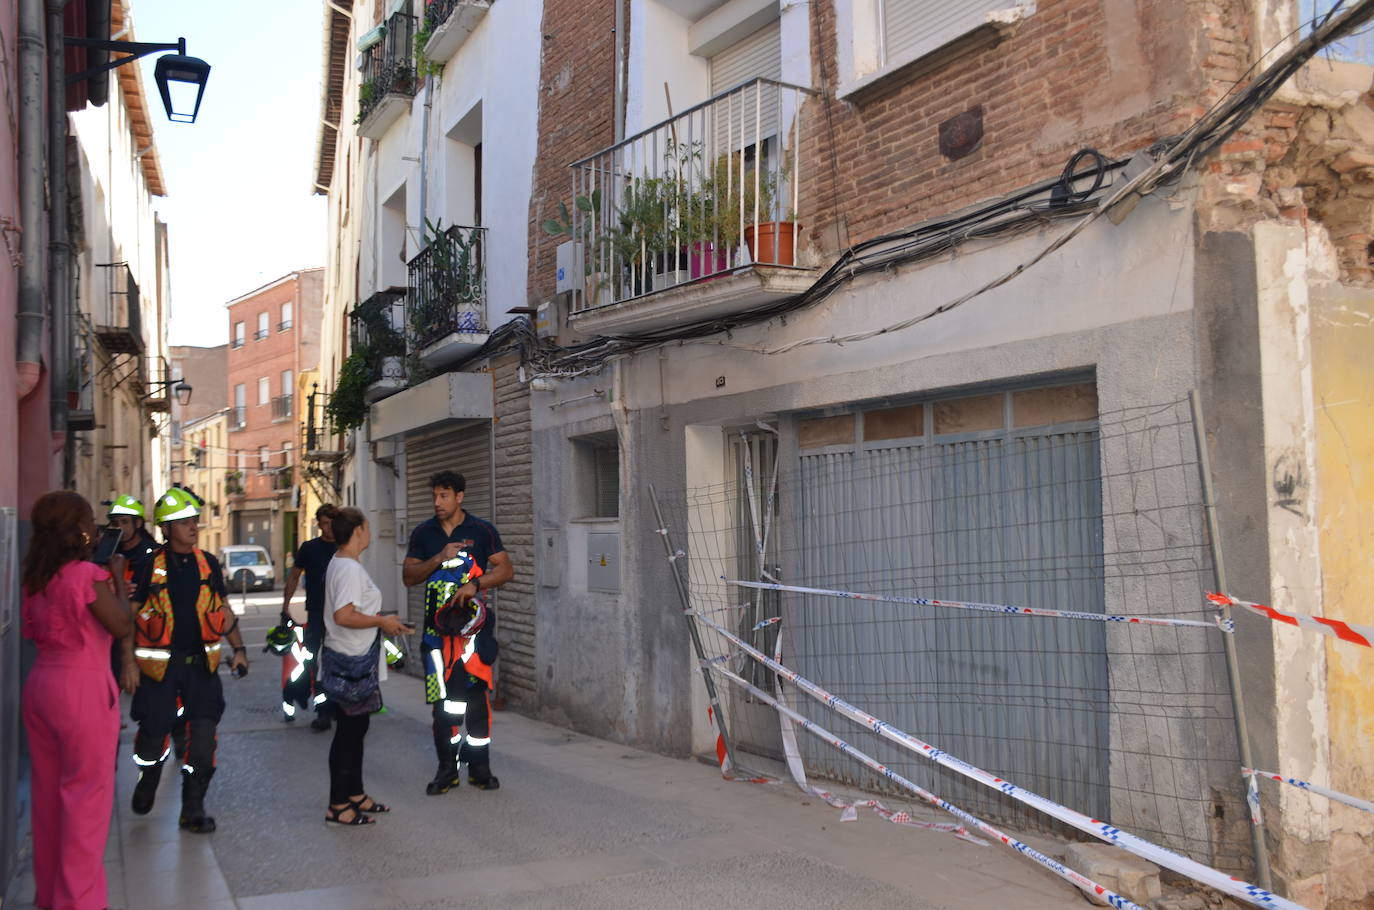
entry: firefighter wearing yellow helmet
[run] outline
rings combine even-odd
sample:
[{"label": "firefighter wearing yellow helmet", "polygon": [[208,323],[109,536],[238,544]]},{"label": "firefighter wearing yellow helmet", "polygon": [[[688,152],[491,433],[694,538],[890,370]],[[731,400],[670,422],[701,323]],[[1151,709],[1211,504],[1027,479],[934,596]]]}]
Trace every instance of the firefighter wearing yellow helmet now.
[{"label": "firefighter wearing yellow helmet", "polygon": [[131,802],[135,814],[146,814],[153,806],[163,765],[169,755],[168,740],[177,716],[178,698],[184,707],[189,736],[182,772],[181,828],[200,834],[215,830],[215,820],[205,812],[204,798],[215,769],[216,728],[224,709],[223,689],[217,670],[222,658],[238,676],[248,671],[247,656],[234,614],[229,608],[222,570],[214,556],[198,548],[198,518],[203,502],[189,490],[176,485],[158,499],[153,512],[166,542],[147,562],[137,578],[132,600],[135,613],[135,655],[141,674],[131,713],[139,725],[134,744],[134,759],[141,771]]}]

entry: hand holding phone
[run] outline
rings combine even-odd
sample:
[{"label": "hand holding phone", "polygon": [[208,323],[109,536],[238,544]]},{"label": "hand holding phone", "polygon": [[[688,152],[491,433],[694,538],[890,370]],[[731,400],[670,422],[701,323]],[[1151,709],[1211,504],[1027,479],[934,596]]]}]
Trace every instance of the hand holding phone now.
[{"label": "hand holding phone", "polygon": [[91,554],[90,561],[102,566],[107,564],[115,553],[122,535],[121,529],[115,527],[106,527],[100,531],[99,536]]}]

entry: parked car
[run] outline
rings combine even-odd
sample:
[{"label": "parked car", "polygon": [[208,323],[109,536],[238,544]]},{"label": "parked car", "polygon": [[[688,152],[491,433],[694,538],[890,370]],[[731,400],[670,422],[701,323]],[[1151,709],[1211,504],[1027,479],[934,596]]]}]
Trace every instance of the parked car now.
[{"label": "parked car", "polygon": [[275,583],[275,572],[273,563],[266,549],[255,545],[230,545],[224,547],[221,553],[221,561],[227,585],[231,593],[246,590],[273,590]]}]

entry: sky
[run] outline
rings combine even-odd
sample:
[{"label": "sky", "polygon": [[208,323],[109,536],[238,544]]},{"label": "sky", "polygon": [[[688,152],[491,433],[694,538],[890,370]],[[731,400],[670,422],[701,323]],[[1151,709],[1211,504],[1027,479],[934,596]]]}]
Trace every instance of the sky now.
[{"label": "sky", "polygon": [[192,125],[167,121],[152,75],[157,53],[140,61],[167,195],[154,203],[169,227],[172,309],[171,344],[211,346],[226,342],[230,334],[224,304],[293,270],[325,264],[325,197],[311,194],[319,119],[322,60],[323,3],[318,0],[239,0],[229,3],[177,0],[130,0],[137,41],[170,43],[184,36],[188,55],[206,60],[212,66],[198,118]]}]

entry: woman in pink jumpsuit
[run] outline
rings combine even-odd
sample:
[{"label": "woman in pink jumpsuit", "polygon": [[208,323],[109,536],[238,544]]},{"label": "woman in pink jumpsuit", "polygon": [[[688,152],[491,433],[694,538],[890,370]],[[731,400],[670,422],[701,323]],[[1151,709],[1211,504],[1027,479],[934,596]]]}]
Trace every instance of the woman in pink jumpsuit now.
[{"label": "woman in pink jumpsuit", "polygon": [[[24,635],[34,641],[38,654],[23,689],[22,711],[31,755],[35,905],[46,910],[98,910],[108,905],[103,858],[112,810],[114,786],[114,756],[119,732],[119,698],[108,664],[113,636],[127,635],[132,622],[122,589],[107,570],[87,561],[96,531],[92,509],[82,497],[68,490],[47,493],[34,504],[32,543],[24,561],[22,615]],[[111,565],[118,579],[123,567]]]}]

